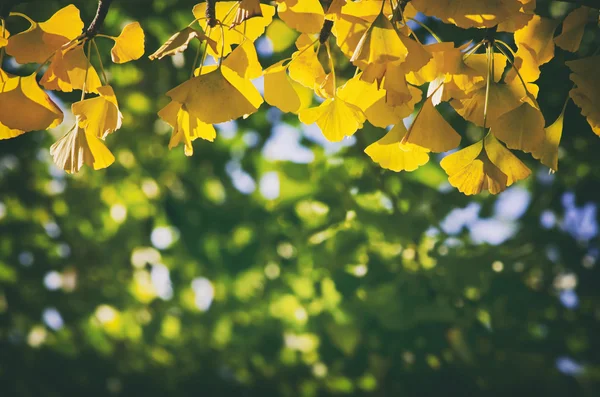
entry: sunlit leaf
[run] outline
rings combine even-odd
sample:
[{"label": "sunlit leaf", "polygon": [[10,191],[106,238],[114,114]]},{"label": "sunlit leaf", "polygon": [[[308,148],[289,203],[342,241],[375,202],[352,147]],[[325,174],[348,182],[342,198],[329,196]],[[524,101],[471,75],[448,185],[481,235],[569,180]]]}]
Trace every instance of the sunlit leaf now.
[{"label": "sunlit leaf", "polygon": [[132,22],[124,27],[120,35],[115,38],[115,43],[111,51],[112,61],[116,63],[124,63],[138,59],[144,54],[144,32],[138,22]]}]

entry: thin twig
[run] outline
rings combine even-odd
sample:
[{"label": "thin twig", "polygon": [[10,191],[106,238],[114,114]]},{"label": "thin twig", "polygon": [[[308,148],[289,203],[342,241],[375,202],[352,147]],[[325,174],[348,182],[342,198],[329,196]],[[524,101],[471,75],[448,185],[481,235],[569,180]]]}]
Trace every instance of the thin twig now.
[{"label": "thin twig", "polygon": [[101,29],[110,7],[113,0],[98,0],[98,6],[96,14],[94,18],[85,32],[84,35],[91,38],[98,34],[99,30]]}]

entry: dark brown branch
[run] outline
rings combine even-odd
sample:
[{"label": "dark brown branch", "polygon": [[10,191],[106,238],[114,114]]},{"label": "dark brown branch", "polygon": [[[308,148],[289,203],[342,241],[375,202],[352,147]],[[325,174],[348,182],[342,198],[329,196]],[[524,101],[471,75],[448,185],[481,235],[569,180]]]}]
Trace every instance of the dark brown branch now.
[{"label": "dark brown branch", "polygon": [[100,29],[101,29],[105,19],[107,15],[111,4],[113,0],[98,0],[98,8],[95,16],[93,20],[90,24],[85,33],[85,37],[86,36],[90,38],[98,34]]},{"label": "dark brown branch", "polygon": [[488,42],[492,45],[493,45],[495,40],[495,36],[497,31],[498,26],[496,24],[494,27],[488,28],[485,31],[484,37],[484,41]]},{"label": "dark brown branch", "polygon": [[216,4],[217,0],[207,0],[206,12],[205,14],[207,21],[208,26],[213,27],[217,26],[216,11]]}]

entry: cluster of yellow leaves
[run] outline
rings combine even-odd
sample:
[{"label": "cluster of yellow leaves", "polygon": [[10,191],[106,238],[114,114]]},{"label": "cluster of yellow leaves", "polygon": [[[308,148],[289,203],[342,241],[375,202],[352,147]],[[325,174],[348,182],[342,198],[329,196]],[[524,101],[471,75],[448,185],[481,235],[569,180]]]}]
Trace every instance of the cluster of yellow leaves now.
[{"label": "cluster of yellow leaves", "polygon": [[[540,67],[554,58],[555,46],[570,52],[578,51],[588,20],[597,17],[597,11],[585,6],[573,9],[562,22],[535,15],[536,0],[330,0],[276,0],[275,5],[263,4],[258,0],[224,1],[209,0],[192,7],[193,22],[173,35],[149,57],[152,61],[179,54],[195,42],[197,51],[189,79],[165,93],[170,100],[157,115],[173,128],[169,149],[183,144],[185,155],[193,155],[192,142],[199,137],[212,142],[218,135],[213,125],[251,115],[265,102],[287,113],[297,114],[301,123],[317,125],[328,140],[339,141],[356,133],[367,122],[388,131],[364,150],[381,167],[395,171],[412,171],[429,162],[429,152],[442,153],[458,148],[462,139],[437,108],[444,102],[467,121],[484,129],[485,138],[442,159],[441,167],[448,173],[450,183],[467,195],[486,190],[494,194],[530,174],[529,170],[510,150],[519,150],[530,154],[555,171],[558,166],[558,152],[565,110],[548,127],[537,102]],[[100,78],[90,61],[91,46],[95,46],[94,38],[86,35],[76,6],[65,7],[45,22],[33,22],[28,30],[12,35],[4,27],[0,36],[0,51],[13,56],[18,63],[50,63],[39,83],[46,89],[64,91],[82,90],[82,100],[71,107],[78,122],[51,150],[57,164],[69,172],[77,172],[85,162],[96,170],[110,165],[115,159],[102,141],[120,126],[122,117],[112,88]],[[0,139],[10,138],[35,129],[51,128],[62,122],[62,113],[37,84],[36,74],[26,77],[12,76],[0,71],[0,99],[11,104],[0,109]],[[600,83],[594,69],[600,66],[600,57],[594,56],[567,62],[575,85],[569,94],[596,133],[600,136]],[[430,31],[438,43],[423,45],[408,24],[419,12],[465,28],[488,29],[485,40],[457,47],[451,42],[442,42]],[[259,61],[254,42],[271,26],[271,37],[286,30],[299,32],[292,55],[264,69]],[[114,64],[139,58],[144,52],[144,34],[137,22],[126,26],[118,37],[105,36],[116,42],[110,54]],[[337,79],[335,70],[348,63],[357,68],[351,79]],[[493,36],[496,31],[513,33],[517,51]],[[253,79],[264,78],[264,99],[254,85]],[[14,109],[29,109],[26,121]],[[406,128],[405,119],[412,115],[412,123]],[[206,64],[209,55],[217,65]],[[86,93],[98,95],[85,100]]]},{"label": "cluster of yellow leaves", "polygon": [[[447,101],[460,116],[487,131],[484,139],[444,158],[441,165],[448,174],[450,183],[467,195],[487,190],[495,194],[530,174],[529,170],[509,149],[520,150],[531,154],[553,170],[557,170],[558,148],[562,131],[563,113],[548,127],[537,103],[538,87],[534,83],[540,76],[540,66],[553,59],[555,44],[566,51],[577,51],[586,23],[594,12],[588,7],[575,8],[563,21],[561,34],[554,37],[560,23],[534,14],[536,0],[415,0],[409,1],[358,0],[354,1],[276,0],[278,20],[273,21],[273,32],[284,32],[283,23],[300,34],[295,43],[297,50],[289,57],[262,70],[253,43],[273,20],[275,7],[251,0],[200,3],[193,8],[194,21],[171,37],[149,58],[157,59],[183,52],[195,38],[203,53],[199,66],[194,63],[192,78],[166,93],[171,100],[158,115],[173,128],[170,149],[183,142],[186,156],[193,153],[192,141],[199,137],[211,141],[217,136],[213,124],[247,116],[257,111],[263,100],[250,81],[263,75],[265,101],[283,112],[297,114],[301,123],[317,125],[329,141],[339,141],[356,133],[367,121],[374,126],[389,129],[383,137],[366,148],[365,152],[382,167],[395,171],[412,171],[428,162],[430,152],[446,152],[459,146],[461,137],[436,108]],[[460,47],[448,42],[423,45],[407,24],[419,12],[465,28],[492,28],[496,31],[514,32],[517,52],[504,43],[486,39],[476,44],[468,43]],[[599,82],[589,70],[599,63],[597,57],[567,63],[573,72],[571,78],[577,85],[570,93],[597,134],[600,123],[598,108]],[[340,52],[357,68],[355,77],[339,82],[335,76]],[[216,59],[218,66],[203,66],[207,54]],[[408,129],[403,120],[413,114],[418,103],[420,107]],[[424,100],[419,86],[428,85]],[[312,106],[314,95],[319,102]]]},{"label": "cluster of yellow leaves", "polygon": [[[50,152],[57,166],[70,173],[78,172],[84,164],[97,169],[105,168],[114,162],[114,157],[103,142],[107,135],[122,127],[122,118],[114,91],[105,78],[103,83],[91,62],[90,55],[91,47],[95,46],[101,68],[101,60],[93,36],[86,33],[78,9],[73,5],[68,5],[58,11],[46,22],[37,22],[20,13],[11,13],[10,17],[22,17],[30,23],[30,28],[10,36],[3,19],[0,46],[0,61],[6,52],[20,64],[39,63],[38,70],[29,76],[13,76],[0,68],[0,139],[14,138],[26,132],[57,127],[63,120],[63,113],[43,89],[66,92],[82,90],[82,100],[72,104],[72,112],[76,119],[75,125],[51,147]],[[114,63],[123,63],[140,58],[144,51],[144,34],[138,22],[126,25],[118,37],[102,36],[115,41],[110,55]],[[37,74],[47,63],[48,65],[38,84]],[[85,100],[85,94],[98,94]],[[87,55],[84,49],[87,44]]]}]

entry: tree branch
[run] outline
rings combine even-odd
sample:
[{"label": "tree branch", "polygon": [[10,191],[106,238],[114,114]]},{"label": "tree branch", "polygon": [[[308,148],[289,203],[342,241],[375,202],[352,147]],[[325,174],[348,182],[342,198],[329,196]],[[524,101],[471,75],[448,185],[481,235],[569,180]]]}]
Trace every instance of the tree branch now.
[{"label": "tree branch", "polygon": [[216,26],[217,25],[216,12],[216,4],[217,0],[207,0],[207,3],[205,15],[207,20],[208,25],[212,28]]},{"label": "tree branch", "polygon": [[108,13],[111,4],[113,0],[98,0],[98,8],[96,14],[94,18],[87,29],[84,34],[89,38],[93,37],[98,33],[101,28]]}]

